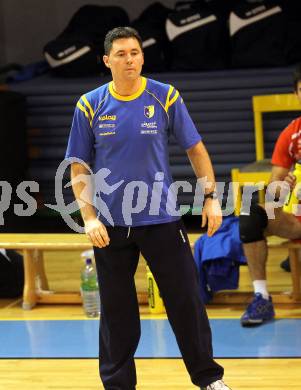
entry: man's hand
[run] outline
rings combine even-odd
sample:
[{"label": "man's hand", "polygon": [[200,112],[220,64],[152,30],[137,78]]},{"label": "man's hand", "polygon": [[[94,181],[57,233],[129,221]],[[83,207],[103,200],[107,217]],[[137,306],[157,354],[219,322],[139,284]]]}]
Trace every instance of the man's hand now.
[{"label": "man's hand", "polygon": [[85,232],[89,239],[93,245],[93,246],[101,248],[109,245],[110,239],[106,228],[104,224],[100,222],[97,218],[85,222]]},{"label": "man's hand", "polygon": [[290,187],[291,191],[292,190],[295,188],[296,184],[296,178],[293,174],[292,172],[287,172],[289,173],[285,176],[284,181],[288,183]]},{"label": "man's hand", "polygon": [[208,220],[208,224],[207,235],[210,237],[218,230],[221,225],[222,221],[222,213],[220,205],[218,199],[211,199],[209,198],[205,200],[202,213],[202,227],[204,227]]}]

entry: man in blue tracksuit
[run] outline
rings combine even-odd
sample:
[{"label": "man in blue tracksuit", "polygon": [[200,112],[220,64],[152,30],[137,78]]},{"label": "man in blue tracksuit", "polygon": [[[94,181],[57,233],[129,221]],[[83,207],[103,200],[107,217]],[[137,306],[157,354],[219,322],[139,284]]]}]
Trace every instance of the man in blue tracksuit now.
[{"label": "man in blue tracksuit", "polygon": [[171,132],[187,153],[198,178],[206,176],[211,185],[205,192],[203,215],[203,225],[208,221],[208,234],[212,235],[221,225],[221,209],[216,197],[214,175],[209,156],[178,92],[174,87],[141,76],[143,57],[141,38],[133,28],[119,27],[109,32],[106,37],[104,63],[112,72],[112,81],[82,96],[79,100],[76,107],[66,155],[70,159],[75,158],[83,160],[71,163],[71,175],[73,180],[82,174],[89,176],[92,167],[95,179],[95,193],[86,191],[86,199],[81,195],[85,184],[78,182],[73,184],[74,194],[80,205],[86,233],[93,244],[100,287],[101,305],[100,349],[100,375],[106,390],[134,390],[136,385],[136,376],[134,356],[140,337],[140,320],[134,278],[141,251],[155,277],[164,301],[168,317],[174,332],[186,366],[193,383],[203,389],[229,389],[222,380],[223,368],[213,360],[210,328],[206,312],[199,296],[198,278],[186,231],[178,211],[176,200],[177,187],[173,184],[168,161],[168,139]]}]

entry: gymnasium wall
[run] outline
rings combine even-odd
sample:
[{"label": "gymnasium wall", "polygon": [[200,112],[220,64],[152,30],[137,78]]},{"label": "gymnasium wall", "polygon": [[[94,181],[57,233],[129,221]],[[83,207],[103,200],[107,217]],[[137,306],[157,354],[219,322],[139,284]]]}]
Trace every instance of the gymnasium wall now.
[{"label": "gymnasium wall", "polygon": [[[21,64],[25,64],[43,59],[42,50],[44,45],[60,33],[65,27],[76,10],[83,5],[88,4],[94,4],[102,6],[109,5],[115,5],[123,7],[128,13],[131,20],[135,19],[148,5],[154,2],[154,0],[142,0],[133,2],[129,0],[101,0],[97,1],[77,0],[28,0],[24,1],[16,0],[0,0],[0,66],[5,63],[16,62]],[[163,4],[172,8],[175,3],[175,0],[159,0]]]}]

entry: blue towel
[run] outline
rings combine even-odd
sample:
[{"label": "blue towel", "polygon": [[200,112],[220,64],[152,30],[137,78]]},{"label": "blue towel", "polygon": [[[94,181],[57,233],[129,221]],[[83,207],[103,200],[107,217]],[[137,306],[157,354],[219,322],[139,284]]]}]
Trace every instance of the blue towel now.
[{"label": "blue towel", "polygon": [[210,238],[206,233],[196,241],[194,249],[195,259],[200,276],[201,294],[204,303],[208,303],[212,298],[214,292],[222,290],[237,289],[239,281],[239,265],[248,263],[247,262],[243,252],[241,241],[239,235],[239,219],[236,217],[228,217],[224,219],[219,230]]}]

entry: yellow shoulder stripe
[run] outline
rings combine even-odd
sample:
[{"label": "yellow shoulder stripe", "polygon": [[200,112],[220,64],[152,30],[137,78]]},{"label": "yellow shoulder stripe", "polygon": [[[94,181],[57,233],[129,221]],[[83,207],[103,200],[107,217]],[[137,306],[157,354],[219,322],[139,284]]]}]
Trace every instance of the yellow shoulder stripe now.
[{"label": "yellow shoulder stripe", "polygon": [[92,120],[88,112],[82,104],[78,101],[76,106],[83,112],[84,112],[85,115],[89,121],[91,127],[92,121]]},{"label": "yellow shoulder stripe", "polygon": [[94,115],[94,117],[100,108],[103,102],[105,101],[109,94],[109,92],[108,92],[99,104],[95,111]]},{"label": "yellow shoulder stripe", "polygon": [[169,102],[167,107],[167,111],[171,105],[172,107],[172,103],[173,105],[179,96],[179,92],[177,90],[175,94],[173,97]]},{"label": "yellow shoulder stripe", "polygon": [[84,95],[81,97],[83,101],[88,108],[91,116],[91,120],[93,120],[94,114],[94,112],[90,104],[85,95]]},{"label": "yellow shoulder stripe", "polygon": [[167,111],[170,97],[174,89],[174,87],[172,86],[170,86],[168,92],[166,99],[165,106],[165,111]]}]

